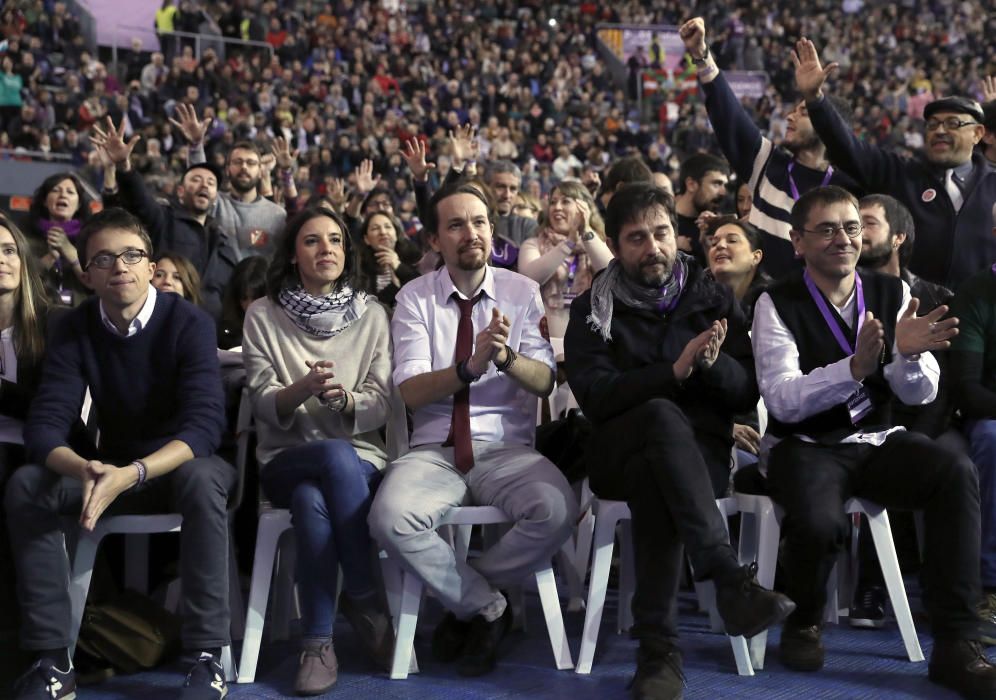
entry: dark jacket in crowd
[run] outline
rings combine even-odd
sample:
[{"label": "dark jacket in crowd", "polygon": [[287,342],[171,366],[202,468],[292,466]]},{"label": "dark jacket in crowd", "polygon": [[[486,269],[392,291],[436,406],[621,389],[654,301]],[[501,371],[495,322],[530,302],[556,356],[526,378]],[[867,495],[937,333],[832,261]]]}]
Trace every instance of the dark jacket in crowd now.
[{"label": "dark jacket in crowd", "polygon": [[140,174],[133,170],[118,173],[121,206],[139,218],[147,228],[152,241],[155,252],[170,251],[190,260],[201,276],[202,307],[217,321],[221,317],[223,293],[234,268],[241,258],[235,238],[227,234],[209,217],[203,225],[184,209],[174,204],[164,205],[157,202],[149,193]]},{"label": "dark jacket in crowd", "polygon": [[930,282],[943,285],[956,292],[961,283],[996,260],[996,236],[992,235],[993,222],[992,209],[996,196],[996,172],[979,152],[973,155],[971,175],[967,178],[963,205],[957,213],[945,189],[945,172],[921,156],[909,159],[859,140],[826,98],[808,104],[808,113],[814,128],[826,147],[830,161],[856,178],[867,192],[889,194],[904,204],[912,213],[916,229],[916,240],[909,270]]},{"label": "dark jacket in crowd", "polygon": [[378,300],[390,309],[394,307],[396,295],[402,286],[419,276],[417,265],[422,256],[420,248],[414,243],[406,239],[401,238],[396,242],[395,250],[402,262],[395,273],[399,280],[400,287],[392,283],[378,292],[376,286],[378,268],[373,249],[365,243],[360,242],[360,264],[364,279],[366,291],[376,296]]},{"label": "dark jacket in crowd", "polygon": [[[627,307],[615,300],[610,342],[606,342],[587,320],[591,312],[590,290],[577,297],[571,305],[570,319],[565,338],[565,363],[569,384],[583,411],[595,426],[655,398],[669,399],[680,407],[696,431],[722,441],[728,450],[732,445],[733,416],[756,407],[759,396],[751,347],[745,318],[731,291],[704,273],[698,264],[689,259],[689,276],[676,308],[667,315]],[[728,320],[728,332],[718,360],[709,370],[696,370],[688,380],[679,384],[673,373],[673,365],[689,341],[708,328],[716,319]]]}]

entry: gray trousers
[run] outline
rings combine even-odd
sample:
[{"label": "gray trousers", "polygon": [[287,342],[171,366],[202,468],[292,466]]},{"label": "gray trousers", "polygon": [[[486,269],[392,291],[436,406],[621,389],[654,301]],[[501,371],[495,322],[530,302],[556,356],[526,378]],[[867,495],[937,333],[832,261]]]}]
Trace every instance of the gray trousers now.
[{"label": "gray trousers", "polygon": [[[502,599],[497,587],[519,584],[556,553],[570,535],[577,519],[578,508],[573,491],[557,467],[530,447],[515,444],[474,442],[475,466],[464,476],[454,466],[453,448],[430,445],[417,447],[391,464],[375,498],[368,519],[372,536],[387,553],[400,561],[403,567],[418,576],[448,610],[465,620]],[[495,505],[512,518],[515,524],[493,547],[472,562],[458,561],[451,546],[434,531],[439,520],[450,508],[467,505]]]},{"label": "gray trousers", "polygon": [[[236,480],[235,470],[223,460],[215,456],[187,461],[165,476],[147,482],[140,490],[123,492],[105,511],[105,515],[176,512],[182,515],[180,574],[183,594],[182,640],[186,650],[211,649],[229,644],[230,614],[228,600],[228,530],[227,501]],[[26,465],[15,471],[7,485],[5,504],[17,577],[18,600],[22,615],[21,646],[28,650],[57,649],[72,646],[76,630],[71,630],[71,607],[69,591],[70,565],[63,539],[64,516],[79,517],[82,506],[82,483],[76,479],[62,476],[40,465]]]}]

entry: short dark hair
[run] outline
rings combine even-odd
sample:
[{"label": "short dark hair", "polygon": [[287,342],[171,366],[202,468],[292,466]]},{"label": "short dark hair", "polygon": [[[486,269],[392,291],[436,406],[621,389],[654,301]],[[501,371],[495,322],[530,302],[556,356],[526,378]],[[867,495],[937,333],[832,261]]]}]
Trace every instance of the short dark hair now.
[{"label": "short dark hair", "polygon": [[984,115],[983,124],[988,131],[996,133],[996,100],[992,100],[982,105]]},{"label": "short dark hair", "polygon": [[222,305],[222,320],[231,326],[241,328],[244,320],[245,313],[242,308],[241,302],[247,298],[257,299],[266,295],[266,275],[269,262],[263,256],[250,256],[240,261],[233,270],[223,296]]},{"label": "short dark hair", "polygon": [[729,225],[734,225],[741,229],[745,237],[748,241],[752,252],[762,249],[761,235],[758,229],[751,224],[738,218],[736,215],[721,215],[709,219],[705,234],[707,238],[715,235],[718,230],[724,226]]},{"label": "short dark hair", "polygon": [[427,238],[438,235],[439,218],[438,213],[438,204],[445,199],[460,194],[469,194],[479,199],[486,207],[489,223],[494,224],[495,220],[494,211],[489,201],[488,195],[480,189],[478,185],[465,182],[449,186],[442,187],[433,194],[426,207],[424,224]]},{"label": "short dark hair", "polygon": [[615,162],[606,173],[599,192],[599,196],[609,192],[613,192],[621,186],[629,183],[642,182],[652,182],[653,173],[646,163],[640,156],[627,156]]},{"label": "short dark hair", "polygon": [[898,233],[905,233],[906,237],[899,249],[899,263],[901,269],[906,269],[912,256],[915,240],[915,224],[911,213],[908,208],[892,196],[884,194],[871,194],[860,199],[859,209],[878,205],[882,207],[885,217],[890,229],[890,238]]},{"label": "short dark hair", "polygon": [[795,203],[791,211],[790,218],[792,229],[799,232],[804,230],[811,210],[817,206],[825,206],[840,203],[851,203],[857,211],[860,206],[857,198],[850,192],[838,186],[832,185],[814,188],[803,194]]},{"label": "short dark hair", "polygon": [[112,207],[103,210],[92,217],[84,224],[76,240],[77,253],[83,267],[86,268],[89,263],[89,259],[87,255],[87,247],[89,238],[106,229],[120,229],[134,233],[142,240],[145,252],[151,257],[153,250],[152,241],[142,222],[132,214],[122,208]]},{"label": "short dark hair", "polygon": [[323,217],[331,219],[340,227],[343,235],[344,257],[344,265],[342,273],[335,285],[336,291],[346,284],[356,289],[362,287],[360,276],[360,268],[357,258],[356,247],[353,243],[348,226],[340,215],[330,208],[320,206],[305,208],[287,222],[278,239],[275,253],[266,274],[266,282],[267,294],[275,303],[279,303],[280,291],[292,283],[299,282],[299,278],[294,261],[297,238],[301,230],[308,221]]},{"label": "short dark hair", "polygon": [[674,197],[664,189],[647,182],[626,183],[616,191],[606,209],[605,222],[606,236],[614,242],[618,243],[620,232],[626,224],[634,222],[648,210],[657,206],[663,207],[667,212],[673,228],[677,228]]},{"label": "short dark hair", "polygon": [[679,174],[678,192],[683,193],[686,189],[686,179],[690,178],[697,182],[701,181],[709,172],[716,171],[728,176],[731,172],[726,160],[715,155],[704,153],[698,153],[687,158],[681,163]]},{"label": "short dark hair", "polygon": [[486,171],[486,179],[489,184],[493,181],[494,176],[503,173],[513,174],[521,183],[522,177],[522,172],[518,165],[508,160],[495,160],[488,164]]},{"label": "short dark hair", "polygon": [[232,153],[236,150],[246,150],[255,153],[261,160],[262,156],[262,153],[259,147],[255,144],[246,140],[240,140],[231,147],[226,158],[226,165],[230,160]]},{"label": "short dark hair", "polygon": [[395,232],[396,238],[399,241],[405,238],[406,236],[403,224],[397,217],[380,211],[377,211],[366,214],[358,230],[357,243],[365,246],[365,238],[374,216],[382,216],[387,218],[390,222]]},{"label": "short dark hair", "polygon": [[373,198],[382,195],[386,195],[391,203],[393,211],[397,209],[397,204],[394,196],[390,189],[383,185],[379,185],[373,188],[363,199],[360,210],[363,215],[367,214],[366,209]]}]

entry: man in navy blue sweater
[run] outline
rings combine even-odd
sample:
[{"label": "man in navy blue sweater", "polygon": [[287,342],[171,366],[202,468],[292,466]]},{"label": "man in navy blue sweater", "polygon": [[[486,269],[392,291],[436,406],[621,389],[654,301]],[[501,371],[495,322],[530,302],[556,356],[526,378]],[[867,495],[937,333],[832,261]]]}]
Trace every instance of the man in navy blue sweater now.
[{"label": "man in navy blue sweater", "polygon": [[[78,516],[81,528],[92,530],[104,514],[176,512],[183,516],[180,569],[185,602],[182,635],[185,650],[195,656],[180,696],[185,700],[221,698],[228,692],[219,660],[221,648],[229,643],[227,500],[237,478],[232,467],[214,455],[224,426],[224,407],[212,319],[176,294],[158,293],[150,284],[156,265],[150,261],[151,242],[138,219],[121,209],[108,209],[91,219],[80,233],[77,244],[87,283],[97,295],[64,316],[53,330],[41,381],[23,431],[30,464],[15,472],[4,495],[18,580],[18,597],[22,614],[21,645],[37,654],[37,661],[16,684],[14,698],[74,698],[75,674],[68,654],[78,630],[72,629],[68,586],[69,564],[61,531],[63,515]],[[100,428],[100,447],[74,439],[87,386],[91,393]]]},{"label": "man in navy blue sweater", "polygon": [[830,166],[824,145],[809,119],[805,103],[800,101],[787,116],[787,129],[781,145],[777,145],[764,135],[741,104],[717,66],[708,48],[704,20],[694,17],[682,25],[679,32],[697,68],[697,76],[705,97],[707,111],[721,149],[742,184],[748,185],[753,201],[748,221],[762,232],[763,269],[773,277],[780,277],[798,268],[790,239],[790,212],[795,201],[804,193],[816,187],[834,184],[858,194],[858,185],[850,176]]},{"label": "man in navy blue sweater", "polygon": [[838,67],[834,62],[823,68],[814,44],[805,38],[797,42],[795,58],[797,85],[804,98],[813,126],[825,144],[830,161],[856,178],[867,192],[891,194],[912,212],[918,236],[909,269],[920,277],[955,291],[962,282],[990,265],[996,257],[996,240],[990,234],[993,224],[992,207],[996,197],[996,171],[975,148],[985,134],[983,109],[975,100],[964,97],[948,97],[930,102],[924,110],[926,144],[922,154],[910,159],[859,140],[825,97],[822,89],[826,80]]}]

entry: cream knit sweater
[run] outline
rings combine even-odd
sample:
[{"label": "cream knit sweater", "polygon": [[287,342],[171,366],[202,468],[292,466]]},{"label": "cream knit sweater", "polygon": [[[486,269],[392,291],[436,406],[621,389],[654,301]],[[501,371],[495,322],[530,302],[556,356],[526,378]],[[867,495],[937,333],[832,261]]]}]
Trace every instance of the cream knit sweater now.
[{"label": "cream knit sweater", "polygon": [[[335,438],[349,440],[360,456],[382,470],[387,462],[386,446],[380,431],[389,418],[393,388],[391,381],[391,348],[388,316],[384,308],[372,298],[363,316],[345,331],[331,338],[317,338],[299,329],[278,304],[266,297],[253,302],[246,314],[243,338],[243,354],[258,436],[257,457],[263,466],[282,450],[311,441]],[[278,391],[288,386],[308,372],[306,360],[334,360],[335,382],[341,383],[353,396],[356,411],[351,418],[330,410],[313,397],[301,404],[288,419],[282,420],[277,417],[275,398]]]}]

